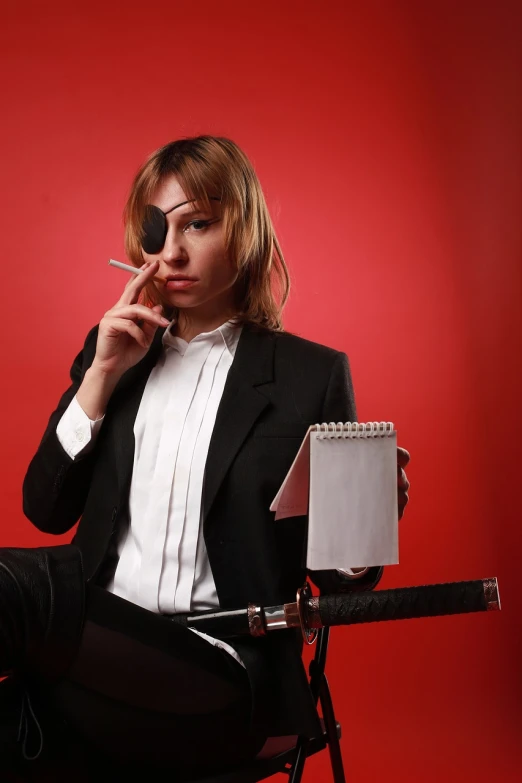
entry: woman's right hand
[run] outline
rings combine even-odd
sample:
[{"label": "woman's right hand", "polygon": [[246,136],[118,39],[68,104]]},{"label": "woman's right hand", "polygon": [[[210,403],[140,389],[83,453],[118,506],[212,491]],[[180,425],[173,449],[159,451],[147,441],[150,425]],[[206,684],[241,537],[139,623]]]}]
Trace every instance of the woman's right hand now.
[{"label": "woman's right hand", "polygon": [[152,263],[147,262],[141,267],[143,271],[129,280],[119,300],[102,318],[99,325],[96,352],[92,365],[92,370],[116,381],[130,368],[139,362],[148,353],[158,326],[168,326],[169,321],[162,316],[162,308],[160,304],[150,308],[138,303],[139,294],[158,271],[159,265],[157,261]]}]

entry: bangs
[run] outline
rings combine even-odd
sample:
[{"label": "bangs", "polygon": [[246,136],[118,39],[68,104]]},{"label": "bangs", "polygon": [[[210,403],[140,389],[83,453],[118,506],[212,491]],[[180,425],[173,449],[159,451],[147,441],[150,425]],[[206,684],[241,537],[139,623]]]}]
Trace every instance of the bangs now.
[{"label": "bangs", "polygon": [[157,177],[157,186],[169,176],[174,175],[178,180],[188,200],[193,201],[193,208],[205,211],[211,210],[210,197],[223,201],[223,184],[219,177],[219,172],[194,144],[185,144],[183,140],[168,145],[161,150],[156,160],[155,173]]}]

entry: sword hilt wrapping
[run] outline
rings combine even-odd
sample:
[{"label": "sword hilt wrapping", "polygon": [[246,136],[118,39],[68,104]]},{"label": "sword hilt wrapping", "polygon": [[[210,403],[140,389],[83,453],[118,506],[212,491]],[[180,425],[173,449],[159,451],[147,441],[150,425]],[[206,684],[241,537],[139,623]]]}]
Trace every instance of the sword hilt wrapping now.
[{"label": "sword hilt wrapping", "polygon": [[392,620],[408,619],[495,610],[501,609],[496,577],[482,580],[467,581],[347,594],[335,594],[310,599],[307,619],[310,627],[317,627],[337,625],[347,625]]}]

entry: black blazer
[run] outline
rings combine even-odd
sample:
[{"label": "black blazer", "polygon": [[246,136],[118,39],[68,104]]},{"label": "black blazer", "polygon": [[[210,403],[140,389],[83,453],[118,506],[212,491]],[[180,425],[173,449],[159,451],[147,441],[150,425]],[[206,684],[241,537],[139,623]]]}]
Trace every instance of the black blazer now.
[{"label": "black blazer", "polygon": [[[273,605],[295,600],[296,589],[305,581],[306,516],[276,521],[269,508],[293,460],[310,423],[355,421],[355,407],[347,358],[345,354],[287,333],[276,333],[245,325],[228,375],[210,443],[203,489],[203,532],[221,608],[243,608],[249,603]],[[23,486],[24,512],[35,526],[46,533],[63,534],[80,520],[73,542],[82,550],[87,579],[106,586],[117,565],[117,543],[129,520],[128,502],[134,451],[133,426],[146,381],[161,351],[163,329],[159,329],[145,358],[123,375],[112,395],[93,452],[73,462],[63,450],[56,436],[57,422],[75,394],[96,352],[97,327],[91,330],[71,369],[71,384],[54,411],[37,452],[31,462]],[[253,724],[267,734],[315,734],[319,728],[300,655],[301,649],[294,631],[279,631],[262,638],[233,641],[247,668],[253,693]],[[341,579],[335,572],[315,572],[311,576],[323,591],[335,589]],[[383,569],[373,568],[364,579],[353,582],[354,589],[374,587]]]}]

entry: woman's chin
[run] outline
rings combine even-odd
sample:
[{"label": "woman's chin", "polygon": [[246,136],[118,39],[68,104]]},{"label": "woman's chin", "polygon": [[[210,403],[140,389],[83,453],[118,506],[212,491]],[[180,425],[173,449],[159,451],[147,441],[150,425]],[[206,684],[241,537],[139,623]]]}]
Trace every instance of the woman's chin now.
[{"label": "woman's chin", "polygon": [[188,291],[186,293],[174,292],[170,292],[163,296],[163,300],[166,306],[168,307],[180,309],[196,307],[201,303],[198,297],[190,295]]}]

